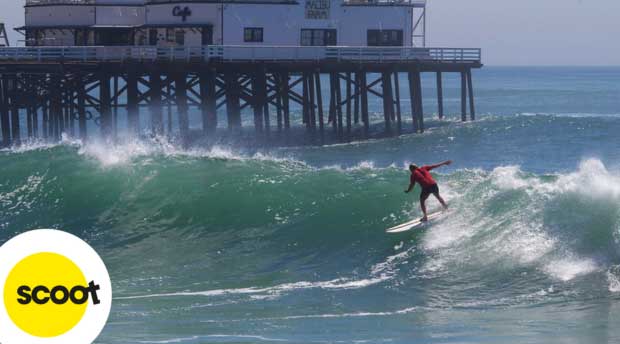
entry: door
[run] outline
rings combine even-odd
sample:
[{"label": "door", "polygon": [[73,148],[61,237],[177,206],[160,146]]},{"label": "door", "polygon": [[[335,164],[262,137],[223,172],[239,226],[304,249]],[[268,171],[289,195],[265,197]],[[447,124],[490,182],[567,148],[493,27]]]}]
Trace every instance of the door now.
[{"label": "door", "polygon": [[203,26],[201,29],[201,44],[204,46],[213,44],[213,31],[212,26]]},{"label": "door", "polygon": [[156,46],[158,42],[158,29],[154,29],[154,28],[149,30],[149,45],[154,46]]}]

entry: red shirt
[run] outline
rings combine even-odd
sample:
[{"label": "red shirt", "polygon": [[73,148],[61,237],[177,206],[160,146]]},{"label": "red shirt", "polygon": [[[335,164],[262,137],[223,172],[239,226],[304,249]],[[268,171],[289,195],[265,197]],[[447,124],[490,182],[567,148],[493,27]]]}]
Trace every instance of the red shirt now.
[{"label": "red shirt", "polygon": [[427,166],[424,166],[417,169],[413,172],[411,174],[410,180],[413,185],[416,182],[420,184],[423,188],[427,188],[432,186],[436,184],[436,181],[432,177],[429,171],[431,167]]}]

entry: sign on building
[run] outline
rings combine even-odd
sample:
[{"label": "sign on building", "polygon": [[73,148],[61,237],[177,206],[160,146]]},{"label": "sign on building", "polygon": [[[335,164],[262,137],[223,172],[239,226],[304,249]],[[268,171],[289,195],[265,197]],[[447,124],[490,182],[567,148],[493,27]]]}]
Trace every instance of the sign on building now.
[{"label": "sign on building", "polygon": [[331,0],[306,0],[305,13],[306,19],[329,19],[330,17]]}]

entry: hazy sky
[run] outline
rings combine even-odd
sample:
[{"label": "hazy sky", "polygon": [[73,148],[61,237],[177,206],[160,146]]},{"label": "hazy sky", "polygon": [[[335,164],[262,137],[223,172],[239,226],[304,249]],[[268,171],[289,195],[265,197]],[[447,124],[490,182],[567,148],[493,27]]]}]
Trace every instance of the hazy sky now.
[{"label": "hazy sky", "polygon": [[[484,63],[488,65],[620,65],[620,4],[620,0],[436,0],[429,0],[428,11],[428,46],[457,47],[481,47],[483,51]],[[0,21],[4,21],[10,29],[9,34],[13,42],[22,37],[11,29],[23,24],[23,1],[7,0],[0,0]]]}]

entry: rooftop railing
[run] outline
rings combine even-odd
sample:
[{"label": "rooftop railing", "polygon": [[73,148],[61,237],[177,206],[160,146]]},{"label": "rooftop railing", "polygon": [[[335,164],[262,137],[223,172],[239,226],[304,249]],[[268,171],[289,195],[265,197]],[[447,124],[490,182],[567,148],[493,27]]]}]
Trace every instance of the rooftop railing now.
[{"label": "rooftop railing", "polygon": [[84,4],[95,4],[97,0],[26,0],[26,5],[28,6],[41,5],[65,5],[70,4],[68,5],[77,4],[81,5]]},{"label": "rooftop railing", "polygon": [[321,47],[287,46],[219,46],[179,47],[146,47],[140,46],[118,47],[34,47],[0,48],[0,62],[116,62],[131,61],[146,62],[150,61],[167,62],[181,61],[192,62],[224,61],[237,62],[249,61],[278,62],[319,62],[324,61],[389,63],[415,61],[458,63],[481,63],[481,48],[430,48],[376,47]]},{"label": "rooftop railing", "polygon": [[343,5],[356,6],[354,5],[361,6],[405,6],[422,7],[426,6],[427,0],[343,0]]}]

